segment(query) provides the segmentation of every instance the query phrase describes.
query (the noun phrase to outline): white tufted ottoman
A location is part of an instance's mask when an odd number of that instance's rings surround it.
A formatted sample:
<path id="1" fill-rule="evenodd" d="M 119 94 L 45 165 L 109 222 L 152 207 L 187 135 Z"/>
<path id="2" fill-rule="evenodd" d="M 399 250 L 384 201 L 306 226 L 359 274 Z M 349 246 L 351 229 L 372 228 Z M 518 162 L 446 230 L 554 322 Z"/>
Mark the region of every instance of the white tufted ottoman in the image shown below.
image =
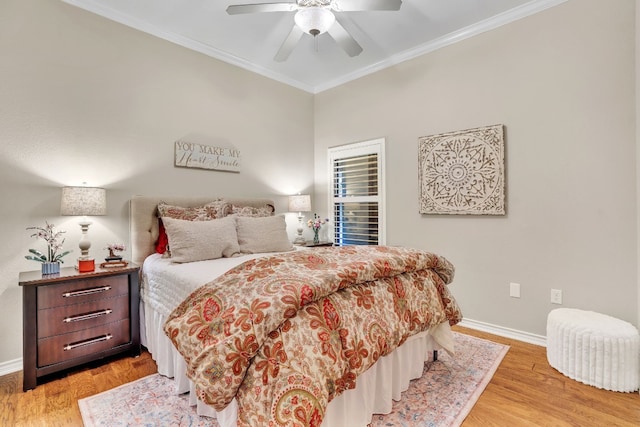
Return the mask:
<path id="1" fill-rule="evenodd" d="M 639 389 L 640 375 L 640 336 L 637 329 L 629 323 L 600 313 L 575 309 L 563 308 L 553 310 L 549 313 L 547 321 L 547 357 L 551 366 L 570 378 L 603 389 L 624 392 L 632 392 Z"/>

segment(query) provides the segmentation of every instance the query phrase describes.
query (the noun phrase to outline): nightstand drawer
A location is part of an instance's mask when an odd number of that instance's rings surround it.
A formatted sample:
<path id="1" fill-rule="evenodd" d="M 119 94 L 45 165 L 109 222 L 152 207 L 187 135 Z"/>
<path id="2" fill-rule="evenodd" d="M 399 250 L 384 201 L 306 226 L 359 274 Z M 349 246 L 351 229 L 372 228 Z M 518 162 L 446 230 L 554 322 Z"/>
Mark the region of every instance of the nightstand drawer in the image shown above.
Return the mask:
<path id="1" fill-rule="evenodd" d="M 37 324 L 38 338 L 45 338 L 55 335 L 59 335 L 90 328 L 120 320 L 129 318 L 129 295 L 126 294 L 81 304 L 63 306 L 39 310 Z"/>
<path id="2" fill-rule="evenodd" d="M 37 291 L 37 304 L 39 309 L 75 304 L 126 294 L 129 292 L 128 279 L 128 275 L 117 275 L 119 276 L 94 278 L 83 280 L 75 280 L 71 282 L 63 282 L 59 284 L 39 287 Z"/>
<path id="3" fill-rule="evenodd" d="M 121 345 L 130 343 L 129 319 L 125 319 L 120 321 L 92 328 L 66 334 L 38 340 L 38 360 L 37 365 L 41 367 L 73 359 L 79 357 L 96 353 Z"/>

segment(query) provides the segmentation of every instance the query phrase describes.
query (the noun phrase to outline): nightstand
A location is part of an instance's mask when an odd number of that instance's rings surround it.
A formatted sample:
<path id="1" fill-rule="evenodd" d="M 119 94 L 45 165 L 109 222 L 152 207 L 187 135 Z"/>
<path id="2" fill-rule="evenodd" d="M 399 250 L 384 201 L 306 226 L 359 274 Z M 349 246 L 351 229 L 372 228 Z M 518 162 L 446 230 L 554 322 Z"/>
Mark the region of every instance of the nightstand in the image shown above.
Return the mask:
<path id="1" fill-rule="evenodd" d="M 303 246 L 308 247 L 325 247 L 334 246 L 334 243 L 330 241 L 321 241 L 317 243 L 315 243 L 312 241 L 307 241 L 305 245 Z"/>
<path id="2" fill-rule="evenodd" d="M 138 266 L 130 263 L 124 268 L 96 268 L 93 272 L 80 273 L 74 267 L 62 268 L 59 274 L 42 275 L 40 271 L 21 272 L 19 276 L 19 284 L 23 289 L 23 391 L 35 388 L 39 377 L 120 353 L 128 353 L 132 356 L 140 355 Z"/>

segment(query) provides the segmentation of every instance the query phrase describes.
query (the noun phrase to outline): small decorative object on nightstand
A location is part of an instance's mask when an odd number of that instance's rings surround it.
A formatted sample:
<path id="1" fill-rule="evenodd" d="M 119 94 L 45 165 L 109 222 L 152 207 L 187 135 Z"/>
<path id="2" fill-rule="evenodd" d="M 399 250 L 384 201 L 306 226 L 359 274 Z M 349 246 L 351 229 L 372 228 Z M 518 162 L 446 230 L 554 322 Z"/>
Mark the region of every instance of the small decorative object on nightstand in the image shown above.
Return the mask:
<path id="1" fill-rule="evenodd" d="M 30 236 L 45 240 L 47 243 L 47 253 L 45 254 L 37 250 L 33 249 L 28 250 L 31 255 L 24 256 L 26 259 L 41 262 L 41 273 L 44 275 L 57 274 L 60 270 L 60 265 L 63 261 L 62 258 L 72 251 L 61 252 L 64 239 L 60 240 L 61 236 L 66 231 L 55 231 L 53 224 L 46 223 L 45 227 L 28 227 L 27 230 L 37 230 Z"/>
<path id="2" fill-rule="evenodd" d="M 105 261 L 121 261 L 123 256 L 117 255 L 116 256 L 116 252 L 120 252 L 126 250 L 126 248 L 124 244 L 115 243 L 113 244 L 109 244 L 106 248 L 109 252 L 109 256 L 105 258 Z"/>
<path id="3" fill-rule="evenodd" d="M 119 268 L 126 267 L 128 266 L 128 262 L 123 260 L 114 260 L 112 261 L 106 261 L 100 264 L 100 267 L 104 269 L 107 268 Z"/>
<path id="4" fill-rule="evenodd" d="M 109 256 L 105 258 L 105 262 L 101 263 L 100 266 L 102 268 L 117 268 L 126 267 L 129 262 L 122 260 L 122 256 L 116 255 L 117 251 L 118 252 L 124 251 L 126 248 L 124 244 L 115 243 L 117 244 L 109 244 L 106 248 L 109 252 Z"/>
<path id="5" fill-rule="evenodd" d="M 125 353 L 135 356 L 140 355 L 138 266 L 130 263 L 127 267 L 106 269 L 96 268 L 93 272 L 82 273 L 73 267 L 63 268 L 58 275 L 43 275 L 39 270 L 19 273 L 19 283 L 23 292 L 23 390 L 27 391 L 36 387 L 38 378 L 53 373 L 116 354 Z"/>
<path id="6" fill-rule="evenodd" d="M 314 235 L 313 239 L 313 243 L 316 244 L 320 242 L 319 236 L 319 232 L 324 224 L 328 222 L 329 221 L 328 217 L 327 219 L 322 219 L 316 214 L 314 214 L 314 218 L 313 219 L 309 219 L 307 223 L 308 227 L 312 228 Z"/>

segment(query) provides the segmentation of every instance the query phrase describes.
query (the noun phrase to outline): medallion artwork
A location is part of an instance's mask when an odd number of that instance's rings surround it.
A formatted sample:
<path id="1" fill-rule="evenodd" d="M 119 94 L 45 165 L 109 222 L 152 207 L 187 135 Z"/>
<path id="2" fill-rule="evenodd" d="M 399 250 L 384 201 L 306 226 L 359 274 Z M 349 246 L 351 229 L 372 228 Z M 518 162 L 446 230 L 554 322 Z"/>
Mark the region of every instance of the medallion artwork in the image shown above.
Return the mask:
<path id="1" fill-rule="evenodd" d="M 420 214 L 463 214 L 486 215 L 505 215 L 504 176 L 504 141 L 502 124 L 419 138 L 419 173 L 420 195 Z"/>

